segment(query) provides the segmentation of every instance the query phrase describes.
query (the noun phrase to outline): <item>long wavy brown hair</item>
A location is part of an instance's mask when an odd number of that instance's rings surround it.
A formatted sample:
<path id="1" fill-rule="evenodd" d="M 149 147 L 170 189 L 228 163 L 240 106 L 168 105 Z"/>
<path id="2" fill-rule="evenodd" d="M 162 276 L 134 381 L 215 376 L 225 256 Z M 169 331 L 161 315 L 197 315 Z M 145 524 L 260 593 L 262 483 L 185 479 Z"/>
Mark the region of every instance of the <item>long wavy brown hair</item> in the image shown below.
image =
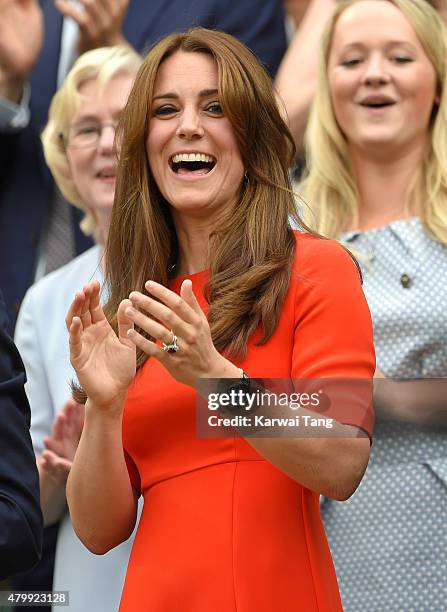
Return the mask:
<path id="1" fill-rule="evenodd" d="M 267 342 L 277 326 L 282 304 L 289 285 L 296 244 L 290 224 L 291 217 L 299 225 L 288 169 L 295 152 L 292 138 L 279 112 L 270 78 L 252 53 L 238 40 L 228 34 L 197 27 L 185 33 L 175 33 L 161 40 L 150 50 L 138 74 L 124 111 L 118 133 L 121 145 L 115 200 L 106 252 L 106 278 L 111 294 L 104 311 L 113 327 L 117 328 L 116 316 L 119 303 L 134 290 L 144 292 L 144 283 L 149 279 L 168 286 L 173 264 L 177 262 L 178 244 L 169 204 L 162 196 L 151 174 L 145 149 L 155 81 L 160 64 L 177 51 L 210 54 L 217 64 L 219 98 L 224 114 L 231 122 L 246 170 L 246 177 L 241 183 L 239 200 L 231 215 L 213 234 L 209 265 L 210 278 L 206 293 L 209 309 L 208 317 L 214 344 L 218 350 L 235 359 L 244 355 L 249 337 L 258 327 L 262 330 L 260 344 Z M 137 358 L 138 367 L 142 366 L 148 356 L 139 350 Z"/>

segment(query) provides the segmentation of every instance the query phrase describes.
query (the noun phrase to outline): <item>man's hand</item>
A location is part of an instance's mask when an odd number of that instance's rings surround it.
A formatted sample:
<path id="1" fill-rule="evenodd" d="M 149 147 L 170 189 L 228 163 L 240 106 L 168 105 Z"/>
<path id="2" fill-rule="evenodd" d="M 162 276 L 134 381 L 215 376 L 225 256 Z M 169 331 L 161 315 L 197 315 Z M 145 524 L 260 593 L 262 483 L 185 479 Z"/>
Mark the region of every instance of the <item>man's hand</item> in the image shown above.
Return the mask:
<path id="1" fill-rule="evenodd" d="M 122 33 L 122 26 L 128 6 L 129 0 L 77 0 L 73 2 L 69 0 L 55 0 L 56 8 L 65 16 L 73 18 L 79 26 L 79 36 L 77 48 L 79 54 L 94 48 L 105 46 L 111 46 L 119 44 L 128 44 Z"/>
<path id="2" fill-rule="evenodd" d="M 43 42 L 43 15 L 37 0 L 0 0 L 0 96 L 18 104 L 22 96 L 23 86 L 37 59 Z"/>

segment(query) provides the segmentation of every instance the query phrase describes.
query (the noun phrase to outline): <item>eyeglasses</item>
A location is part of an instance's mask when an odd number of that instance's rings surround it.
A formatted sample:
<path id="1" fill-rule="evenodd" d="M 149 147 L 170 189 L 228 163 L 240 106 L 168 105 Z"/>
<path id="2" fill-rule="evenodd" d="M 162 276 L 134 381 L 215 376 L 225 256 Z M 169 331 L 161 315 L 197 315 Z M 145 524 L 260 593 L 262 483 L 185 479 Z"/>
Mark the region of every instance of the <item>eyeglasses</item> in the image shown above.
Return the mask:
<path id="1" fill-rule="evenodd" d="M 69 126 L 68 137 L 64 137 L 64 134 L 60 133 L 59 136 L 64 145 L 73 148 L 96 147 L 102 135 L 104 128 L 109 127 L 113 129 L 115 133 L 118 123 L 119 122 L 106 122 L 102 123 L 94 122 L 88 122 Z"/>

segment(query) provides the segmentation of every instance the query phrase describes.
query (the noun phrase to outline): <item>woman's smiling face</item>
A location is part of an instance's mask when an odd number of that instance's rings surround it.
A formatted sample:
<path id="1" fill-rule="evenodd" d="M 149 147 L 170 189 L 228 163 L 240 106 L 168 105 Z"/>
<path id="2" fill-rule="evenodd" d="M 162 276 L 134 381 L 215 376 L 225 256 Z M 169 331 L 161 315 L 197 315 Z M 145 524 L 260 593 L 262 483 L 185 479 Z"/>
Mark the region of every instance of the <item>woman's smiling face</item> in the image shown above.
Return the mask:
<path id="1" fill-rule="evenodd" d="M 340 16 L 335 27 L 328 62 L 328 78 L 333 108 L 338 123 L 350 145 L 355 148 L 368 149 L 372 147 L 403 148 L 419 143 L 423 145 L 427 136 L 430 117 L 436 98 L 436 77 L 435 70 L 410 23 L 396 6 L 383 0 L 364 0 L 349 7 Z"/>
<path id="2" fill-rule="evenodd" d="M 97 222 L 102 218 L 109 220 L 114 200 L 117 166 L 117 156 L 115 148 L 115 127 L 124 108 L 134 80 L 134 74 L 119 72 L 110 78 L 105 87 L 101 88 L 96 78 L 87 79 L 80 86 L 81 102 L 70 122 L 70 135 L 66 150 L 72 180 L 83 202 L 91 211 Z M 90 138 L 86 145 L 82 136 L 98 129 L 98 126 L 103 126 L 97 140 Z"/>
<path id="3" fill-rule="evenodd" d="M 149 126 L 146 142 L 146 152 L 152 174 L 162 195 L 171 206 L 175 218 L 184 214 L 203 219 L 213 219 L 229 212 L 237 200 L 244 174 L 244 166 L 232 125 L 223 114 L 219 99 L 217 66 L 212 56 L 205 53 L 177 51 L 160 65 L 154 87 Z"/>

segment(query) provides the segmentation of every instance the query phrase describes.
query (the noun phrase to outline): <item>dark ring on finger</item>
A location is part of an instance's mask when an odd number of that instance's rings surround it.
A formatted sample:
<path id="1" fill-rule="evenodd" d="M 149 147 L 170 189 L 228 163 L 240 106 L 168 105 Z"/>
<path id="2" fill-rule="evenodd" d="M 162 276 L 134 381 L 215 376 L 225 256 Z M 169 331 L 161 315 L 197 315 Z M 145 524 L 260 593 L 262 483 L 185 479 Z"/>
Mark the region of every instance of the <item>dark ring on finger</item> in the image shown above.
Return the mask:
<path id="1" fill-rule="evenodd" d="M 163 343 L 163 351 L 167 352 L 168 353 L 175 353 L 179 351 L 179 347 L 177 341 L 177 337 L 173 331 L 171 329 L 172 339 L 171 337 L 171 342 L 168 344 Z"/>

